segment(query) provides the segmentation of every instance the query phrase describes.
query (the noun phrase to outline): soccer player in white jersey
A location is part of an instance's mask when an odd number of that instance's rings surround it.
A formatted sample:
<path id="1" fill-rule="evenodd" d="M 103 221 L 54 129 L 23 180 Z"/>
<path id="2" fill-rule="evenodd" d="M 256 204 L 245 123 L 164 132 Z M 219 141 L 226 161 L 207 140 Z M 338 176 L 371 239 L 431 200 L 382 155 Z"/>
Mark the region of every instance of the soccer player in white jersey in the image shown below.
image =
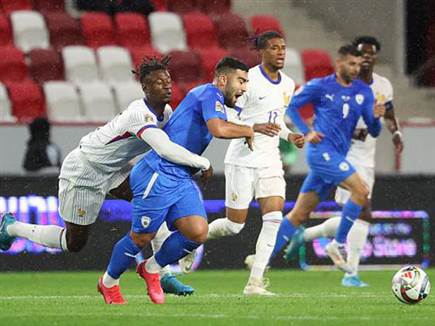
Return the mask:
<path id="1" fill-rule="evenodd" d="M 212 171 L 209 160 L 197 155 L 170 141 L 166 133 L 160 129 L 166 124 L 172 112 L 168 104 L 171 98 L 171 78 L 167 68 L 169 59 L 166 57 L 161 60 L 154 59 L 145 59 L 139 68 L 138 73 L 146 98 L 133 101 L 126 109 L 105 125 L 83 137 L 78 147 L 71 152 L 64 160 L 59 178 L 59 212 L 65 223 L 65 228 L 53 225 L 36 225 L 19 222 L 10 214 L 4 214 L 0 226 L 0 250 L 8 250 L 16 237 L 22 237 L 44 246 L 71 252 L 79 252 L 86 244 L 91 226 L 96 220 L 107 193 L 112 194 L 119 198 L 131 200 L 132 196 L 128 182 L 128 177 L 132 167 L 131 160 L 152 148 L 162 157 L 175 163 L 201 169 L 207 173 Z M 162 230 L 158 234 L 154 243 L 154 250 L 158 250 L 169 231 Z M 178 281 L 170 274 L 169 286 Z M 190 287 L 185 292 L 176 294 L 189 294 L 194 291 Z"/>
<path id="2" fill-rule="evenodd" d="M 387 127 L 393 135 L 392 140 L 397 154 L 403 150 L 403 143 L 398 121 L 395 115 L 393 103 L 393 87 L 388 79 L 375 73 L 374 68 L 378 54 L 381 48 L 379 41 L 375 38 L 370 36 L 362 36 L 356 38 L 353 43 L 362 53 L 362 58 L 359 78 L 371 87 L 377 103 L 384 104 L 386 111 L 384 117 Z M 369 199 L 371 196 L 375 179 L 375 162 L 376 138 L 368 135 L 365 123 L 360 119 L 357 125 L 347 159 L 351 162 L 370 189 Z M 371 207 L 370 202 L 364 207 L 359 218 L 355 222 L 348 235 L 348 252 L 347 263 L 353 269 L 353 273 L 346 273 L 342 280 L 342 285 L 349 287 L 364 287 L 368 285 L 360 279 L 358 273 L 359 263 L 368 234 L 371 217 Z M 289 259 L 297 253 L 298 249 L 304 241 L 310 241 L 318 237 L 334 237 L 341 217 L 333 217 L 319 225 L 296 232 L 286 250 L 285 258 Z M 349 197 L 349 191 L 339 187 L 336 192 L 335 199 L 342 206 Z"/>
<path id="3" fill-rule="evenodd" d="M 209 227 L 208 239 L 215 239 L 220 237 L 238 234 L 244 227 L 250 203 L 253 198 L 258 200 L 262 214 L 263 224 L 257 241 L 255 257 L 250 277 L 244 291 L 244 295 L 273 295 L 265 287 L 263 276 L 275 243 L 276 236 L 282 217 L 286 185 L 283 174 L 283 168 L 278 146 L 280 137 L 301 147 L 305 144 L 303 135 L 294 133 L 288 129 L 283 120 L 285 110 L 293 94 L 295 87 L 294 81 L 280 70 L 284 65 L 286 46 L 282 35 L 273 31 L 268 31 L 258 36 L 255 40 L 255 46 L 260 52 L 263 63 L 250 69 L 248 73 L 249 83 L 247 92 L 239 98 L 236 105 L 240 108 L 239 119 L 244 123 L 256 126 L 269 122 L 277 124 L 280 128 L 268 135 L 256 133 L 253 145 L 254 150 L 250 151 L 242 138 L 232 140 L 226 154 L 225 161 L 226 195 L 226 217 L 214 220 Z"/>

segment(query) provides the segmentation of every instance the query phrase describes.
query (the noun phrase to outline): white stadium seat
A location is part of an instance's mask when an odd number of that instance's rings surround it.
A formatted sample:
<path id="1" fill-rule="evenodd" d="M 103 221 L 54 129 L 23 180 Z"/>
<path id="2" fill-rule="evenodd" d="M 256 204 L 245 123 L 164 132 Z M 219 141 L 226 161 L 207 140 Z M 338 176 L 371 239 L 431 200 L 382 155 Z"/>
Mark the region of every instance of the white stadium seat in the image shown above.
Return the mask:
<path id="1" fill-rule="evenodd" d="M 0 85 L 0 122 L 14 122 L 16 119 L 12 116 L 11 109 L 11 104 L 5 87 L 1 82 Z"/>
<path id="2" fill-rule="evenodd" d="M 151 33 L 153 47 L 162 53 L 166 53 L 172 50 L 185 50 L 187 49 L 185 32 L 182 21 L 179 15 L 169 12 L 153 12 L 148 17 Z"/>
<path id="3" fill-rule="evenodd" d="M 112 119 L 118 112 L 118 110 L 116 110 L 112 92 L 110 88 L 107 84 L 100 82 L 95 82 L 91 83 L 86 83 L 78 84 L 78 87 L 81 98 L 82 103 L 85 117 L 87 121 L 96 122 L 106 122 Z"/>
<path id="4" fill-rule="evenodd" d="M 299 51 L 295 49 L 289 48 L 287 48 L 286 53 L 285 65 L 283 69 L 284 72 L 295 81 L 296 84 L 301 85 L 305 83 L 305 77 L 304 70 Z"/>
<path id="5" fill-rule="evenodd" d="M 46 100 L 47 113 L 50 120 L 58 122 L 67 122 L 84 121 L 80 106 L 80 100 L 75 85 L 69 82 L 57 81 L 52 81 L 44 83 L 43 88 Z"/>
<path id="6" fill-rule="evenodd" d="M 100 70 L 100 74 L 103 80 L 109 83 L 121 82 L 133 80 L 132 67 L 132 61 L 129 52 L 125 48 L 116 46 L 104 46 L 97 49 L 97 56 Z"/>
<path id="7" fill-rule="evenodd" d="M 95 56 L 94 52 L 91 48 L 84 46 L 67 46 L 62 49 L 62 55 L 64 63 L 65 71 L 65 75 L 66 79 L 75 83 L 92 82 L 98 80 L 98 70 Z"/>
<path id="8" fill-rule="evenodd" d="M 143 98 L 144 94 L 140 83 L 135 81 L 120 83 L 112 85 L 114 92 L 116 102 L 119 112 L 125 110 L 132 101 L 138 99 Z"/>
<path id="9" fill-rule="evenodd" d="M 15 11 L 10 15 L 15 45 L 26 53 L 35 48 L 49 48 L 49 37 L 47 28 L 43 16 L 39 12 L 33 11 Z"/>

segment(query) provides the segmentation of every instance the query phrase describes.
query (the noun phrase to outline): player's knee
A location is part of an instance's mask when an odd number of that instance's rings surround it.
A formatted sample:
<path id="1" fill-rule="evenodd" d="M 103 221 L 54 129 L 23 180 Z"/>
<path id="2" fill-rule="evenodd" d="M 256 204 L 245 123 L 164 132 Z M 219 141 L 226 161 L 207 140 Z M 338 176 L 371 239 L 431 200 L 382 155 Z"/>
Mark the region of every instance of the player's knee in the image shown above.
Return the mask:
<path id="1" fill-rule="evenodd" d="M 305 223 L 309 217 L 310 212 L 311 211 L 298 209 L 299 210 L 292 210 L 287 216 L 287 218 L 291 221 L 293 225 L 297 226 L 301 225 Z"/>
<path id="2" fill-rule="evenodd" d="M 208 226 L 207 221 L 206 223 L 204 219 L 204 223 L 197 223 L 191 228 L 186 236 L 189 240 L 194 241 L 201 244 L 205 242 L 207 238 L 208 230 Z"/>
<path id="3" fill-rule="evenodd" d="M 73 239 L 67 239 L 67 248 L 69 252 L 76 253 L 80 252 L 85 246 L 87 242 L 87 238 L 85 239 L 81 238 L 77 239 L 71 238 Z"/>
<path id="4" fill-rule="evenodd" d="M 156 233 L 136 233 L 131 231 L 130 233 L 130 237 L 131 237 L 133 242 L 137 247 L 142 248 L 146 247 L 151 241 L 153 239 L 154 239 Z"/>
<path id="5" fill-rule="evenodd" d="M 67 249 L 69 252 L 76 253 L 80 252 L 85 246 L 87 243 L 89 232 L 89 226 L 81 226 L 73 224 L 66 224 L 66 241 Z"/>
<path id="6" fill-rule="evenodd" d="M 237 223 L 232 221 L 228 219 L 227 219 L 226 223 L 226 227 L 227 229 L 231 235 L 235 235 L 241 232 L 245 225 L 245 223 Z"/>

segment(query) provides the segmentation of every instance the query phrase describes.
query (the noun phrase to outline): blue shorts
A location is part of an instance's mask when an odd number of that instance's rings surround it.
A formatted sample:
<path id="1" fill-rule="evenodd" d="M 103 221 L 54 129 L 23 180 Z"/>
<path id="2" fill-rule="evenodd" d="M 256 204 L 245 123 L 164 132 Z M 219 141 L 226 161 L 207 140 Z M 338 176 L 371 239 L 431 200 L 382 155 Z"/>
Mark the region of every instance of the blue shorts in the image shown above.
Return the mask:
<path id="1" fill-rule="evenodd" d="M 357 171 L 354 168 L 346 159 L 343 155 L 331 150 L 323 150 L 319 148 L 317 149 L 310 149 L 307 153 L 307 162 L 310 168 L 310 172 L 305 179 L 300 191 L 302 193 L 315 191 L 319 196 L 320 200 L 326 199 L 331 191 L 338 185 Z"/>
<path id="2" fill-rule="evenodd" d="M 173 224 L 178 219 L 184 217 L 193 215 L 200 216 L 207 218 L 201 194 L 195 182 L 191 179 L 178 179 L 170 178 L 155 171 L 141 160 L 133 169 L 130 178 L 130 183 L 133 194 L 132 207 L 133 205 L 132 222 L 132 231 L 136 233 L 152 233 L 157 232 L 163 222 L 167 223 L 169 230 L 173 231 L 175 228 Z"/>

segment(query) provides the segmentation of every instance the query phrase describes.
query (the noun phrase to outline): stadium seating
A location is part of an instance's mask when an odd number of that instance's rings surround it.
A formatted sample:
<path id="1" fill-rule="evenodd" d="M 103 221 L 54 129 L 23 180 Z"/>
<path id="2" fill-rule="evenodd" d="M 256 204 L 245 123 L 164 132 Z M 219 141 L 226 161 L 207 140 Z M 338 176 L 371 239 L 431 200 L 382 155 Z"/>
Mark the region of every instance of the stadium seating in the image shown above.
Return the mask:
<path id="1" fill-rule="evenodd" d="M 197 10 L 196 9 L 196 0 L 182 0 L 184 1 L 176 0 L 166 0 L 166 4 L 167 10 L 181 14 Z"/>
<path id="2" fill-rule="evenodd" d="M 253 50 L 248 47 L 242 47 L 244 48 L 235 49 L 231 49 L 230 51 L 230 55 L 241 60 L 250 68 L 261 63 L 261 58 L 259 54 L 256 50 Z"/>
<path id="3" fill-rule="evenodd" d="M 34 48 L 49 48 L 49 42 L 48 31 L 42 15 L 35 11 L 13 11 L 10 16 L 12 27 L 15 46 L 26 52 L 26 53 Z"/>
<path id="4" fill-rule="evenodd" d="M 231 48 L 242 48 L 246 46 L 248 41 L 248 32 L 244 20 L 239 16 L 235 14 L 231 13 L 227 13 L 215 18 L 215 25 L 217 33 L 217 36 L 221 46 L 228 49 Z"/>
<path id="5" fill-rule="evenodd" d="M 250 22 L 251 26 L 253 32 L 260 34 L 266 31 L 272 31 L 270 30 L 276 31 L 280 33 L 284 36 L 283 30 L 281 25 L 279 21 L 273 16 L 269 15 L 255 15 L 250 18 Z"/>
<path id="6" fill-rule="evenodd" d="M 29 70 L 32 77 L 36 82 L 41 83 L 46 81 L 55 80 L 64 80 L 64 76 L 63 65 L 60 55 L 57 51 L 50 49 L 34 49 L 29 52 L 28 56 L 30 61 Z"/>
<path id="7" fill-rule="evenodd" d="M 33 9 L 40 12 L 44 14 L 46 13 L 55 12 L 64 12 L 65 10 L 65 0 L 32 0 L 33 4 Z"/>
<path id="8" fill-rule="evenodd" d="M 42 92 L 40 88 L 35 82 L 28 80 L 24 81 L 18 82 L 8 84 L 9 96 L 10 100 L 12 104 L 12 114 L 21 122 L 28 122 L 32 120 L 37 117 L 44 116 L 45 114 L 44 98 Z"/>
<path id="9" fill-rule="evenodd" d="M 23 10 L 32 10 L 32 5 L 31 0 L 0 0 L 0 6 L 3 12 L 7 15 L 14 11 Z"/>
<path id="10" fill-rule="evenodd" d="M 332 62 L 332 60 L 328 52 L 320 49 L 306 49 L 301 51 L 301 55 L 305 73 L 305 80 L 308 81 L 314 78 L 323 77 L 334 72 L 334 68 Z"/>
<path id="11" fill-rule="evenodd" d="M 50 33 L 50 45 L 59 51 L 65 46 L 72 45 L 79 45 L 83 44 L 83 38 L 81 28 L 79 22 L 71 17 L 71 16 L 63 12 L 50 12 L 45 15 L 46 20 L 48 29 Z"/>
<path id="12" fill-rule="evenodd" d="M 199 55 L 205 81 L 209 81 L 213 80 L 215 67 L 219 60 L 228 55 L 228 51 L 224 49 L 217 47 L 211 48 L 205 48 L 196 50 L 196 53 Z"/>
<path id="13" fill-rule="evenodd" d="M 166 53 L 172 50 L 185 50 L 187 47 L 186 43 L 186 39 L 181 18 L 177 14 L 168 12 L 154 12 L 149 15 L 149 21 L 151 33 L 152 43 L 153 47 L 162 53 Z"/>
<path id="14" fill-rule="evenodd" d="M 28 78 L 28 70 L 25 62 L 24 55 L 22 51 L 11 46 L 7 47 L 0 47 L 0 81 L 4 83 L 11 82 L 18 82 Z"/>
<path id="15" fill-rule="evenodd" d="M 64 63 L 65 73 L 66 79 L 75 82 L 90 82 L 98 80 L 98 71 L 94 52 L 91 48 L 83 46 L 67 46 L 62 49 L 62 55 Z"/>
<path id="16" fill-rule="evenodd" d="M 113 84 L 112 86 L 114 93 L 116 103 L 116 107 L 121 111 L 127 108 L 130 103 L 134 100 L 143 98 L 144 94 L 141 86 L 139 82 L 133 81 L 128 82 L 120 83 Z"/>
<path id="17" fill-rule="evenodd" d="M 169 53 L 172 59 L 169 63 L 169 70 L 171 74 L 172 80 L 178 84 L 180 88 L 187 91 L 194 87 L 202 81 L 202 76 L 201 65 L 199 57 L 195 52 L 175 50 Z"/>
<path id="18" fill-rule="evenodd" d="M 102 79 L 109 83 L 114 83 L 119 82 L 130 81 L 134 78 L 131 71 L 132 69 L 132 61 L 129 52 L 125 48 L 116 46 L 105 46 L 97 49 L 96 51 L 100 70 L 100 75 Z"/>
<path id="19" fill-rule="evenodd" d="M 91 83 L 86 83 L 78 84 L 78 87 L 82 102 L 83 106 L 84 115 L 88 121 L 97 122 L 106 122 L 113 118 L 116 113 L 118 113 L 118 110 L 116 110 L 115 104 L 111 90 L 107 84 L 100 82 L 93 82 Z"/>
<path id="20" fill-rule="evenodd" d="M 140 65 L 145 57 L 160 57 L 161 55 L 162 54 L 150 46 L 143 46 L 145 47 L 138 48 L 134 48 L 130 49 L 131 57 L 132 57 L 133 65 L 135 69 Z"/>
<path id="21" fill-rule="evenodd" d="M 204 12 L 211 16 L 224 14 L 229 12 L 231 8 L 231 0 L 221 0 L 217 1 L 203 0 L 197 0 L 197 7 L 201 9 Z"/>
<path id="22" fill-rule="evenodd" d="M 43 88 L 46 100 L 47 114 L 50 121 L 63 122 L 72 122 L 83 121 L 83 118 L 80 107 L 80 101 L 75 87 L 72 83 L 60 81 L 52 81 L 44 83 Z"/>
<path id="23" fill-rule="evenodd" d="M 139 47 L 150 44 L 150 33 L 148 25 L 145 19 L 142 15 L 135 13 L 119 13 L 115 15 L 114 20 L 116 37 L 118 44 L 128 48 Z"/>
<path id="24" fill-rule="evenodd" d="M 1 82 L 0 84 L 0 122 L 12 122 L 15 120 L 11 113 L 11 106 L 8 95 L 6 89 L 6 88 Z"/>
<path id="25" fill-rule="evenodd" d="M 183 15 L 183 19 L 184 27 L 186 34 L 187 42 L 190 48 L 207 48 L 214 47 L 218 46 L 215 29 L 213 22 L 210 17 L 206 15 L 199 12 L 191 12 Z"/>
<path id="26" fill-rule="evenodd" d="M 0 46 L 12 45 L 12 34 L 10 25 L 8 20 L 4 15 L 0 15 Z"/>
<path id="27" fill-rule="evenodd" d="M 87 12 L 81 16 L 81 23 L 83 35 L 86 45 L 95 48 L 106 45 L 111 45 L 115 44 L 113 28 L 111 17 L 104 13 L 96 13 Z"/>
<path id="28" fill-rule="evenodd" d="M 182 89 L 174 82 L 172 84 L 172 98 L 170 104 L 170 105 L 174 111 L 176 108 L 186 95 L 186 92 Z"/>
<path id="29" fill-rule="evenodd" d="M 305 75 L 304 70 L 299 52 L 296 50 L 291 48 L 287 48 L 286 51 L 286 55 L 285 64 L 283 70 L 284 72 L 294 80 L 296 84 L 303 84 L 305 81 Z"/>

